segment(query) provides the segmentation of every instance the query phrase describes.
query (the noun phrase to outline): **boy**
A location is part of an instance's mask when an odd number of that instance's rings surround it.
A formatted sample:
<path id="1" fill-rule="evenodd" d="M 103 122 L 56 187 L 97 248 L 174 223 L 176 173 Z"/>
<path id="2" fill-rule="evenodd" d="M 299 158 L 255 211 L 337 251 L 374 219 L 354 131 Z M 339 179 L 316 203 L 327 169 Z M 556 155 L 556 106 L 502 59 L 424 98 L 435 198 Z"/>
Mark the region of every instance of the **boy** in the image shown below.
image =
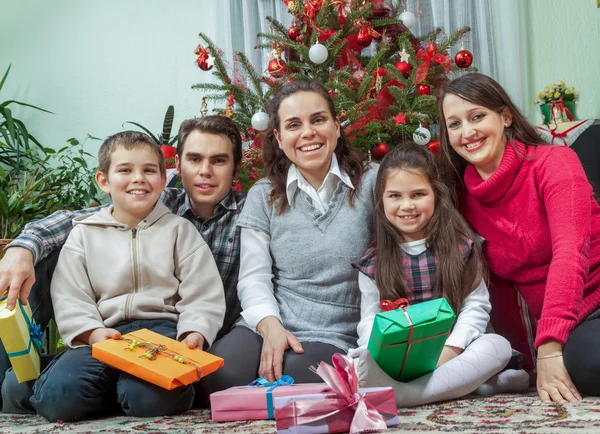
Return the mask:
<path id="1" fill-rule="evenodd" d="M 241 191 L 233 191 L 232 186 L 236 181 L 241 166 L 242 154 L 242 144 L 240 132 L 232 119 L 222 116 L 210 115 L 184 121 L 179 130 L 176 162 L 177 172 L 183 184 L 183 188 L 166 188 L 160 200 L 174 214 L 181 216 L 190 221 L 208 244 L 213 254 L 223 282 L 227 309 L 224 322 L 217 339 L 227 333 L 239 318 L 241 309 L 237 295 L 240 245 L 240 229 L 236 225 L 247 195 Z M 50 283 L 59 252 L 73 226 L 71 222 L 75 217 L 98 211 L 97 208 L 77 211 L 58 211 L 45 219 L 29 223 L 20 236 L 9 245 L 0 264 L 0 287 L 10 287 L 8 303 L 9 309 L 13 309 L 17 298 L 31 303 L 36 322 L 45 328 L 53 315 L 52 306 L 48 299 Z M 10 363 L 0 342 L 0 385 Z"/>
<path id="2" fill-rule="evenodd" d="M 96 180 L 100 188 L 112 198 L 113 205 L 75 219 L 73 228 L 62 250 L 51 284 L 51 293 L 57 326 L 68 350 L 53 360 L 35 383 L 29 404 L 10 369 L 3 384 L 4 411 L 36 412 L 51 421 L 86 419 L 100 416 L 119 405 L 126 414 L 132 416 L 156 416 L 176 414 L 191 409 L 194 397 L 193 385 L 168 391 L 106 365 L 91 357 L 91 345 L 144 327 L 171 338 L 181 340 L 191 348 L 206 348 L 212 344 L 223 321 L 225 310 L 223 287 L 216 265 L 209 248 L 193 225 L 184 219 L 174 215 L 158 200 L 166 182 L 164 159 L 158 146 L 144 133 L 127 131 L 108 137 L 99 150 L 99 169 Z"/>

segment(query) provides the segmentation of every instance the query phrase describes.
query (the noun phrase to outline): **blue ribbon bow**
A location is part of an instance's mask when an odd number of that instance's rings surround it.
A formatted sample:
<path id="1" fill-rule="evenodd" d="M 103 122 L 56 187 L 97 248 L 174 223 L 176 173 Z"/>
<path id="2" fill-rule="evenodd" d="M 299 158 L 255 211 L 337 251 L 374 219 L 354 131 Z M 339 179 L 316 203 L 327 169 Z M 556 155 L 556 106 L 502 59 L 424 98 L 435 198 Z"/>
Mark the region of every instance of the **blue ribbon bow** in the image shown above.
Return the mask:
<path id="1" fill-rule="evenodd" d="M 271 387 L 266 393 L 267 407 L 268 419 L 274 419 L 274 412 L 272 392 L 275 388 L 281 386 L 285 386 L 294 384 L 294 380 L 291 376 L 287 375 L 282 375 L 278 380 L 274 382 L 270 382 L 265 379 L 260 377 L 250 383 L 249 386 L 262 387 Z"/>
<path id="2" fill-rule="evenodd" d="M 33 318 L 29 318 L 25 309 L 20 300 L 17 300 L 17 303 L 21 311 L 28 328 L 30 332 L 29 334 L 30 338 L 26 349 L 21 351 L 6 354 L 10 358 L 20 357 L 27 354 L 30 352 L 32 344 L 39 350 L 42 345 L 43 332 L 40 326 L 36 324 Z M 0 298 L 0 302 L 7 300 L 7 297 Z"/>

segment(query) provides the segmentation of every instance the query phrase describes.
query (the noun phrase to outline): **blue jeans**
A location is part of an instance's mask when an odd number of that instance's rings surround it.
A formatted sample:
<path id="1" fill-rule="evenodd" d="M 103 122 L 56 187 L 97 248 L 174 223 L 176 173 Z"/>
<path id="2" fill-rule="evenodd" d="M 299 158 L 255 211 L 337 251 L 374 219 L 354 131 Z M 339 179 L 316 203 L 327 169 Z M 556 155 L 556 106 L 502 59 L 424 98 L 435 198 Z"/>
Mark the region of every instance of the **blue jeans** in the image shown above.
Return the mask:
<path id="1" fill-rule="evenodd" d="M 41 326 L 42 330 L 45 330 L 53 316 L 53 308 L 50 295 L 50 283 L 61 249 L 57 249 L 44 259 L 37 264 L 35 268 L 35 276 L 36 280 L 29 296 L 28 301 L 31 307 L 35 321 Z M 10 362 L 3 344 L 0 340 L 0 387 L 1 387 L 7 371 L 11 366 Z M 2 398 L 0 398 L 0 407 L 2 407 Z"/>
<path id="2" fill-rule="evenodd" d="M 91 354 L 91 348 L 87 346 L 68 350 L 53 359 L 33 386 L 33 395 L 28 395 L 27 383 L 18 384 L 13 373 L 9 369 L 3 388 L 6 410 L 38 414 L 51 421 L 61 420 L 66 421 L 97 418 L 122 410 L 127 416 L 146 417 L 172 415 L 186 411 L 192 408 L 194 397 L 193 385 L 180 387 L 170 391 L 111 367 L 93 358 Z M 176 335 L 176 323 L 165 320 L 137 320 L 114 327 L 123 334 L 144 328 L 174 339 Z"/>

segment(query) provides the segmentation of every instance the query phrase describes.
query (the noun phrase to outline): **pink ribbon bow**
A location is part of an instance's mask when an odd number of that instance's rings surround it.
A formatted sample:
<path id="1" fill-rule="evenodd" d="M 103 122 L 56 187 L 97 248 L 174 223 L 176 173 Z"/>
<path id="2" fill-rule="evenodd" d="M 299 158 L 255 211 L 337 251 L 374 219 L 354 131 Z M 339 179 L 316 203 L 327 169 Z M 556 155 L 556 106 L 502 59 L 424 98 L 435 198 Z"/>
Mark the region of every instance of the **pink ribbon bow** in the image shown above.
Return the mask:
<path id="1" fill-rule="evenodd" d="M 316 372 L 335 393 L 337 397 L 312 400 L 303 400 L 295 401 L 276 411 L 277 428 L 282 429 L 328 419 L 328 426 L 331 432 L 347 431 L 347 419 L 340 417 L 344 415 L 353 414 L 349 430 L 351 434 L 377 430 L 383 430 L 387 428 L 385 420 L 378 410 L 391 414 L 396 413 L 396 402 L 388 399 L 382 402 L 372 402 L 358 392 L 358 377 L 351 358 L 340 354 L 334 354 L 332 358 L 333 366 L 321 361 Z M 336 420 L 335 415 L 340 416 Z"/>

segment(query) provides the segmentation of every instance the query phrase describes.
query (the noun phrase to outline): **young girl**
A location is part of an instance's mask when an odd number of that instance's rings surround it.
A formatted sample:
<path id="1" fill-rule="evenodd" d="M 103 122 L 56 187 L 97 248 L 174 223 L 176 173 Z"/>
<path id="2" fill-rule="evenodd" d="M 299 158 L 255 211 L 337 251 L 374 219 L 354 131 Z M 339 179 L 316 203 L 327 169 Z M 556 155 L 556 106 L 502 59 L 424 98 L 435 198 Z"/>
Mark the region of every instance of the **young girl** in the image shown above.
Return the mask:
<path id="1" fill-rule="evenodd" d="M 537 320 L 534 346 L 537 351 L 537 388 L 542 401 L 577 401 L 584 395 L 600 395 L 600 242 L 600 209 L 577 155 L 566 146 L 547 146 L 497 82 L 483 74 L 466 74 L 452 81 L 444 91 L 440 112 L 442 160 L 448 173 L 457 175 L 463 187 L 461 205 L 464 216 L 474 229 L 486 239 L 485 256 L 491 275 L 491 296 L 494 306 L 493 325 L 519 350 L 524 335 L 521 321 L 513 321 L 516 304 L 515 287 Z"/>
<path id="2" fill-rule="evenodd" d="M 361 320 L 358 327 L 359 349 L 351 352 L 352 357 L 360 354 L 358 369 L 361 386 L 393 386 L 398 406 L 407 407 L 456 398 L 471 393 L 506 366 L 512 355 L 511 347 L 506 339 L 494 334 L 484 334 L 489 320 L 490 304 L 488 291 L 484 281 L 485 269 L 480 241 L 453 205 L 452 190 L 443 182 L 432 153 L 413 143 L 394 147 L 382 162 L 376 181 L 374 215 L 375 235 L 374 244 L 354 266 L 359 270 L 359 285 L 361 292 Z M 380 300 L 395 300 L 406 297 L 411 305 L 440 297 L 445 297 L 457 315 L 457 320 L 442 352 L 435 371 L 407 383 L 396 382 L 378 366 L 364 349 L 370 337 L 374 317 L 380 310 Z M 510 370 L 494 378 L 480 393 L 527 390 L 529 378 L 527 372 Z"/>

